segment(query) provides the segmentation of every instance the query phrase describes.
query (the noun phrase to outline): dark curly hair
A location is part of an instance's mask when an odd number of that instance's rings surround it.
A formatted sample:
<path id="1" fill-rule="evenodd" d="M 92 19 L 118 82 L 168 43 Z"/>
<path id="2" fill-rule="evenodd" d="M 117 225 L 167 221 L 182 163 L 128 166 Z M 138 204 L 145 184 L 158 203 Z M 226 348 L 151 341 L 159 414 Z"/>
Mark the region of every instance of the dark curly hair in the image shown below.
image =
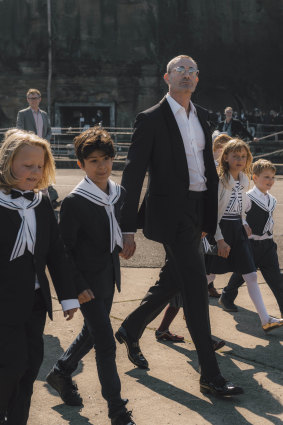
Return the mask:
<path id="1" fill-rule="evenodd" d="M 106 155 L 112 158 L 115 156 L 115 151 L 113 141 L 109 133 L 98 125 L 83 132 L 79 135 L 74 138 L 74 143 L 76 155 L 81 164 L 84 165 L 84 159 L 87 159 L 89 155 L 93 152 L 97 150 L 102 151 Z"/>

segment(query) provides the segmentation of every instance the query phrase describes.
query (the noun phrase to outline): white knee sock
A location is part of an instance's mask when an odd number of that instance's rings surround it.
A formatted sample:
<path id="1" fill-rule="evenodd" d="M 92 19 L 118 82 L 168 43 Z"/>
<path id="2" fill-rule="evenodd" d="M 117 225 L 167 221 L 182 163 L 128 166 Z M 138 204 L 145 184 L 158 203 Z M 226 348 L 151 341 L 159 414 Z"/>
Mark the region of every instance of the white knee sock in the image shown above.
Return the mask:
<path id="1" fill-rule="evenodd" d="M 214 275 L 216 274 L 208 274 L 210 275 L 206 275 L 207 279 L 207 283 L 209 284 L 214 281 L 216 276 Z"/>
<path id="2" fill-rule="evenodd" d="M 270 321 L 273 322 L 278 321 L 278 319 L 272 318 L 268 315 L 267 311 L 264 304 L 257 280 L 257 275 L 256 271 L 251 273 L 242 275 L 247 284 L 249 295 L 254 304 L 257 311 L 259 315 L 262 325 L 264 325 Z"/>

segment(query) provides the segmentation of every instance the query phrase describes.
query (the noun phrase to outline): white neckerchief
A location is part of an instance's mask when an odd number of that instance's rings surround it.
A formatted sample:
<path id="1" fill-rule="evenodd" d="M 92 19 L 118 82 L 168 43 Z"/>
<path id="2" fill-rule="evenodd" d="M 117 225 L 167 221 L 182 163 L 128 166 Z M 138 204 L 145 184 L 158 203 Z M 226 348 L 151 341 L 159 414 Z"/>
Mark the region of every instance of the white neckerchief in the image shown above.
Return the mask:
<path id="1" fill-rule="evenodd" d="M 267 205 L 262 198 L 262 194 L 255 186 L 254 188 L 247 192 L 247 196 L 258 206 L 269 214 L 268 219 L 263 230 L 263 234 L 264 234 L 268 232 L 271 234 L 273 233 L 274 220 L 273 219 L 273 212 L 275 208 L 277 202 L 276 198 L 271 195 L 268 192 L 269 202 Z"/>
<path id="2" fill-rule="evenodd" d="M 0 206 L 13 210 L 17 210 L 22 219 L 20 228 L 10 257 L 10 261 L 14 260 L 14 259 L 23 255 L 26 248 L 33 254 L 36 240 L 36 226 L 34 226 L 34 213 L 33 209 L 38 205 L 39 205 L 42 199 L 42 193 L 40 192 L 34 194 L 34 199 L 31 201 L 25 200 L 27 199 L 21 197 L 14 199 L 12 199 L 10 194 L 5 194 L 0 190 Z"/>
<path id="3" fill-rule="evenodd" d="M 231 196 L 229 205 L 227 207 L 225 212 L 230 213 L 228 212 L 234 213 L 238 213 L 240 216 L 242 212 L 242 191 L 244 187 L 245 186 L 241 185 L 239 181 L 237 181 L 236 180 L 235 185 L 232 189 L 232 194 Z"/>
<path id="4" fill-rule="evenodd" d="M 106 211 L 109 218 L 110 230 L 110 252 L 114 252 L 113 251 L 117 243 L 123 249 L 123 244 L 122 233 L 119 225 L 117 221 L 115 216 L 114 205 L 118 200 L 121 194 L 121 186 L 117 184 L 108 178 L 109 196 L 104 192 L 94 183 L 86 176 L 73 190 L 71 193 L 79 195 L 100 206 L 104 206 Z"/>

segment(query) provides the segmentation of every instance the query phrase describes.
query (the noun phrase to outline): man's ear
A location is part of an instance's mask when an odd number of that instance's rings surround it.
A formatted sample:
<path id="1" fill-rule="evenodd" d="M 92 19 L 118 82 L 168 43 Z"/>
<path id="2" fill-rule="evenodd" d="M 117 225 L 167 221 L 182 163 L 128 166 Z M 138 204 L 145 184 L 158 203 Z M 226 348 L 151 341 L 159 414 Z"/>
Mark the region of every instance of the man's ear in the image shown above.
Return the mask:
<path id="1" fill-rule="evenodd" d="M 77 160 L 77 164 L 79 167 L 79 168 L 83 169 L 83 166 L 79 160 Z"/>
<path id="2" fill-rule="evenodd" d="M 166 84 L 169 84 L 168 80 L 169 76 L 168 73 L 165 73 L 163 77 Z"/>

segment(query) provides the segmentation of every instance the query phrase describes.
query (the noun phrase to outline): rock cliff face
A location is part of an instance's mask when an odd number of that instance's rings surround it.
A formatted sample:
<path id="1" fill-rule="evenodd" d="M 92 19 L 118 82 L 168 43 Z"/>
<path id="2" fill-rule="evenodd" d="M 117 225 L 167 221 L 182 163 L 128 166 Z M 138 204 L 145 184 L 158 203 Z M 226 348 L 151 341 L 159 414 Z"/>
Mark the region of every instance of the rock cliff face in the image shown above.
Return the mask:
<path id="1" fill-rule="evenodd" d="M 275 0 L 167 0 L 52 0 L 52 41 L 53 63 L 52 94 L 52 122 L 61 111 L 55 105 L 70 104 L 112 105 L 112 112 L 117 126 L 131 126 L 137 112 L 155 103 L 167 90 L 162 78 L 166 64 L 171 57 L 181 53 L 188 53 L 197 60 L 200 70 L 200 81 L 195 100 L 203 105 L 213 109 L 222 109 L 228 103 L 236 108 L 257 106 L 265 108 L 282 106 L 282 83 L 283 47 L 282 36 L 283 2 Z M 25 92 L 30 87 L 37 87 L 43 92 L 43 107 L 46 107 L 46 91 L 48 67 L 47 55 L 48 51 L 47 16 L 46 0 L 0 0 L 0 127 L 14 124 L 17 110 L 25 107 Z"/>

